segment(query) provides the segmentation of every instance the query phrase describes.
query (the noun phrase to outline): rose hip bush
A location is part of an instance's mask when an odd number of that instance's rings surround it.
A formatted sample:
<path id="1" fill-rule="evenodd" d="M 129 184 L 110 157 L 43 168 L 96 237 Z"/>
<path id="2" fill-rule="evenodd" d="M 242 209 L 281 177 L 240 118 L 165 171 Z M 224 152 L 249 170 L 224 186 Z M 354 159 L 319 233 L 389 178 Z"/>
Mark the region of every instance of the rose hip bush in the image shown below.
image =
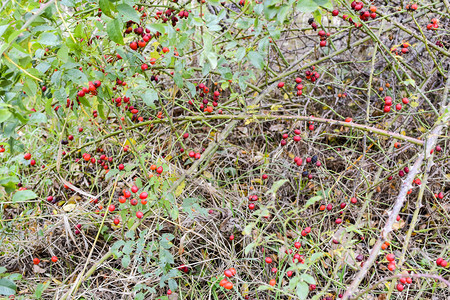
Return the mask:
<path id="1" fill-rule="evenodd" d="M 449 298 L 449 153 L 448 149 L 450 41 L 449 1 L 255 0 L 159 0 L 81 0 L 5 1 L 0 3 L 0 234 L 0 295 L 16 299 L 410 299 Z"/>

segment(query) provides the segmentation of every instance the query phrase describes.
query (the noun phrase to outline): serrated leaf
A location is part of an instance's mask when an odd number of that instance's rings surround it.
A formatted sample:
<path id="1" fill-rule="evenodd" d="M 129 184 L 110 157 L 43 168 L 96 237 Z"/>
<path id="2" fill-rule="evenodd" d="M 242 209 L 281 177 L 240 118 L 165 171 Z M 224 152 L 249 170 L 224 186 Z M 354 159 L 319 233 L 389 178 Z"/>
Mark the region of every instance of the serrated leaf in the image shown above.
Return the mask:
<path id="1" fill-rule="evenodd" d="M 253 222 L 249 224 L 244 228 L 244 230 L 242 232 L 243 235 L 250 235 L 253 228 L 253 227 L 257 224 Z"/>
<path id="2" fill-rule="evenodd" d="M 149 90 L 148 88 L 144 94 L 143 94 L 142 98 L 145 104 L 152 108 L 156 108 L 155 104 L 154 103 L 157 99 L 158 101 L 158 95 L 157 91 L 151 88 Z"/>
<path id="3" fill-rule="evenodd" d="M 305 273 L 300 276 L 300 278 L 304 281 L 309 284 L 316 284 L 315 278 L 312 276 L 308 274 Z"/>
<path id="4" fill-rule="evenodd" d="M 246 255 L 252 251 L 256 244 L 253 242 L 251 243 L 246 246 L 244 251 L 245 255 Z"/>
<path id="5" fill-rule="evenodd" d="M 33 191 L 27 190 L 21 190 L 23 191 L 19 191 L 14 194 L 12 200 L 14 202 L 21 202 L 37 198 L 38 197 Z"/>
<path id="6" fill-rule="evenodd" d="M 10 118 L 12 114 L 8 109 L 0 109 L 0 123 L 4 122 Z"/>
<path id="7" fill-rule="evenodd" d="M 88 84 L 88 80 L 86 76 L 83 72 L 78 69 L 69 69 L 71 70 L 67 70 L 65 75 L 67 76 L 70 81 L 78 85 L 83 86 L 87 86 Z M 80 97 L 83 98 L 85 97 Z"/>
<path id="8" fill-rule="evenodd" d="M 300 12 L 307 13 L 311 13 L 318 9 L 319 7 L 319 5 L 313 0 L 299 0 L 297 3 L 297 8 Z"/>
<path id="9" fill-rule="evenodd" d="M 257 68 L 259 69 L 263 69 L 264 65 L 264 59 L 262 55 L 257 52 L 253 51 L 250 51 L 247 56 L 248 56 L 249 59 L 251 64 Z"/>
<path id="10" fill-rule="evenodd" d="M 282 185 L 289 181 L 290 180 L 284 179 L 280 180 L 279 180 L 274 183 L 273 184 L 270 190 L 266 192 L 266 195 L 271 194 L 275 197 L 278 190 Z"/>
<path id="11" fill-rule="evenodd" d="M 124 21 L 128 21 L 129 20 L 138 23 L 140 23 L 140 19 L 138 14 L 136 10 L 129 5 L 124 3 L 117 5 L 117 9 L 120 15 L 122 15 Z"/>
<path id="12" fill-rule="evenodd" d="M 1 278 L 0 281 L 0 295 L 7 295 L 5 296 L 14 295 L 16 292 L 17 288 L 15 283 L 9 279 L 7 278 Z"/>
<path id="13" fill-rule="evenodd" d="M 306 299 L 309 293 L 309 286 L 307 283 L 303 282 L 298 282 L 296 288 L 296 293 L 299 299 L 303 300 Z"/>
<path id="14" fill-rule="evenodd" d="M 308 199 L 308 200 L 305 204 L 304 209 L 305 209 L 310 206 L 315 204 L 317 202 L 323 199 L 323 197 L 321 196 L 315 196 Z"/>
<path id="15" fill-rule="evenodd" d="M 110 1 L 108 0 L 99 0 L 99 6 L 102 12 L 103 13 L 108 16 L 108 17 L 113 18 L 113 16 L 111 12 L 110 3 Z"/>
<path id="16" fill-rule="evenodd" d="M 118 19 L 116 19 L 109 21 L 106 25 L 106 31 L 109 37 L 112 41 L 122 45 L 124 44 L 122 33 L 122 28 L 121 24 Z"/>
<path id="17" fill-rule="evenodd" d="M 105 180 L 106 180 L 114 176 L 120 172 L 118 169 L 110 169 L 108 173 L 105 176 Z"/>
<path id="18" fill-rule="evenodd" d="M 59 45 L 59 37 L 52 33 L 48 32 L 44 32 L 39 36 L 38 43 L 42 45 L 52 46 L 56 46 Z"/>

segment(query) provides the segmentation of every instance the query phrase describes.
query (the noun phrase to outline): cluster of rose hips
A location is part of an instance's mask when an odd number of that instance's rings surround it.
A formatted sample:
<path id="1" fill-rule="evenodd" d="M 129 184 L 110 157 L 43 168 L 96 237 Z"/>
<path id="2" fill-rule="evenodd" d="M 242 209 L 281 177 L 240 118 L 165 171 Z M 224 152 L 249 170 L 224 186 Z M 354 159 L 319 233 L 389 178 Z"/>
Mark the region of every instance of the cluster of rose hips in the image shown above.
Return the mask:
<path id="1" fill-rule="evenodd" d="M 294 132 L 293 140 L 296 142 L 299 142 L 301 139 L 301 135 L 300 137 L 301 131 L 299 129 L 295 129 Z M 285 134 L 282 135 L 282 139 L 280 143 L 282 145 L 280 146 L 285 146 L 287 144 L 287 140 L 289 136 L 286 132 Z"/>
<path id="2" fill-rule="evenodd" d="M 127 84 L 126 82 L 121 80 L 118 77 L 116 80 L 116 84 L 113 88 L 114 92 L 115 91 L 117 90 L 117 86 L 118 87 L 126 86 Z"/>
<path id="3" fill-rule="evenodd" d="M 26 153 L 24 156 L 25 161 L 26 160 L 30 160 L 30 163 L 31 166 L 33 166 L 37 163 L 36 162 L 33 158 L 32 160 L 29 159 L 31 159 L 31 155 L 30 153 Z M 5 152 L 3 151 L 5 150 L 1 151 L 1 152 Z M 4 149 L 3 147 L 2 149 Z"/>
<path id="4" fill-rule="evenodd" d="M 127 200 L 129 198 L 131 198 L 131 199 L 129 201 L 132 206 L 134 206 L 138 205 L 138 201 L 135 197 L 132 198 L 131 197 L 133 192 L 136 196 L 139 189 L 138 187 L 134 185 L 131 189 L 131 192 L 127 190 L 123 190 L 123 195 L 118 197 L 120 198 L 118 199 L 119 203 L 124 204 Z M 141 192 L 139 195 L 140 201 L 141 199 L 141 203 L 144 207 L 147 203 L 148 192 Z M 143 214 L 141 211 L 137 211 L 135 216 L 139 219 L 143 218 Z M 109 208 L 109 211 L 112 212 L 115 210 L 115 206 L 111 205 Z M 114 224 L 118 225 L 120 223 L 115 219 L 119 220 L 116 217 L 114 220 Z M 162 172 L 162 167 L 158 167 L 161 168 L 161 174 Z"/>
<path id="5" fill-rule="evenodd" d="M 188 273 L 189 271 L 189 270 L 188 266 L 187 266 L 183 264 L 181 264 L 178 268 L 178 270 L 183 271 L 181 272 Z"/>
<path id="6" fill-rule="evenodd" d="M 330 35 L 330 33 L 326 33 L 324 30 L 320 30 L 318 33 L 318 35 L 320 39 L 320 47 L 325 47 L 327 44 L 327 37 L 331 36 Z"/>
<path id="7" fill-rule="evenodd" d="M 177 23 L 180 20 L 174 15 L 176 14 L 172 15 L 175 11 L 174 9 L 169 8 L 165 11 L 157 11 L 156 14 L 155 19 L 157 20 L 161 18 L 163 23 L 167 23 L 169 20 L 169 16 L 173 27 L 175 27 Z M 189 12 L 191 11 L 182 11 L 177 15 L 181 18 L 188 18 L 189 16 Z"/>
<path id="8" fill-rule="evenodd" d="M 315 30 L 313 31 L 316 31 L 318 27 L 316 23 L 314 22 L 314 18 L 309 18 L 308 20 L 308 24 L 312 26 L 311 27 Z"/>
<path id="9" fill-rule="evenodd" d="M 429 24 L 427 24 L 427 30 L 437 30 L 439 27 L 439 22 L 436 18 L 432 18 Z"/>
<path id="10" fill-rule="evenodd" d="M 89 81 L 89 87 L 83 87 L 77 94 L 77 99 L 78 101 L 78 97 L 84 97 L 86 94 L 91 93 L 92 95 L 96 95 L 97 94 L 96 89 L 101 86 L 101 82 L 98 80 L 97 80 L 93 82 L 91 81 Z"/>
<path id="11" fill-rule="evenodd" d="M 5 151 L 4 145 L 0 145 L 0 153 L 6 152 Z"/>
<path id="12" fill-rule="evenodd" d="M 359 2 L 353 1 L 351 4 L 351 8 L 356 12 L 360 12 L 359 18 L 364 21 L 368 21 L 369 19 L 369 17 L 373 19 L 375 19 L 377 17 L 376 13 L 377 9 L 375 6 L 371 6 L 369 10 L 370 11 L 366 11 L 362 10 L 364 6 L 364 4 L 363 2 Z"/>
<path id="13" fill-rule="evenodd" d="M 123 98 L 119 96 L 120 97 L 114 98 L 113 99 L 112 97 L 111 102 L 114 104 L 118 107 L 120 107 L 122 104 L 122 100 L 124 103 L 128 103 L 130 102 L 130 98 L 125 96 Z M 126 105 L 125 109 L 129 109 L 128 105 L 127 107 Z M 130 111 L 131 113 L 131 110 Z M 137 111 L 136 112 L 137 114 Z"/>
<path id="14" fill-rule="evenodd" d="M 69 106 L 72 111 L 73 109 L 73 108 L 75 101 L 71 101 L 70 98 L 67 98 L 66 101 L 66 108 L 69 108 Z M 80 106 L 80 102 L 77 97 L 77 102 L 79 107 Z M 56 112 L 58 110 L 60 106 L 57 106 L 55 109 Z"/>
<path id="15" fill-rule="evenodd" d="M 408 11 L 413 12 L 417 10 L 418 6 L 417 4 L 407 4 L 405 8 Z"/>
<path id="16" fill-rule="evenodd" d="M 96 163 L 101 165 L 105 170 L 109 170 L 108 161 L 110 164 L 113 160 L 112 156 L 108 158 L 106 155 L 102 154 L 99 159 L 100 160 L 96 160 L 96 158 L 92 156 L 88 153 L 83 153 L 82 158 L 86 161 L 91 163 L 94 164 Z"/>
<path id="17" fill-rule="evenodd" d="M 438 192 L 440 193 L 434 194 L 434 196 L 437 200 L 438 199 L 442 200 L 444 197 L 444 193 L 442 192 Z"/>
<path id="18" fill-rule="evenodd" d="M 440 256 L 436 261 L 436 265 L 445 268 L 448 266 L 448 262 L 442 258 Z"/>
<path id="19" fill-rule="evenodd" d="M 249 198 L 248 196 L 249 201 L 251 201 L 248 206 L 248 207 L 250 210 L 254 210 L 255 208 L 255 204 L 254 202 L 259 200 L 258 196 L 256 195 L 249 195 Z"/>
<path id="20" fill-rule="evenodd" d="M 40 261 L 40 259 L 38 258 L 34 258 L 33 260 L 33 264 L 35 265 L 39 265 Z M 56 263 L 58 261 L 58 257 L 56 256 L 52 256 L 51 259 L 52 262 Z"/>
<path id="21" fill-rule="evenodd" d="M 394 254 L 390 253 L 386 255 L 386 259 L 388 260 L 389 264 L 388 263 L 388 268 L 390 271 L 394 271 L 396 269 L 395 256 Z M 398 283 L 396 289 L 401 292 L 402 291 L 404 290 L 404 284 L 411 284 L 412 282 L 412 278 L 410 277 L 402 277 L 398 280 L 400 281 L 399 285 Z"/>
<path id="22" fill-rule="evenodd" d="M 392 99 L 392 97 L 388 96 L 387 95 L 384 99 L 385 103 L 383 111 L 386 113 L 390 112 L 392 104 L 393 104 Z M 398 111 L 400 111 L 402 109 L 402 105 L 399 103 L 395 105 L 395 109 Z M 403 98 L 402 101 L 404 104 L 408 104 L 409 103 L 409 99 L 407 98 Z"/>
<path id="23" fill-rule="evenodd" d="M 319 73 L 315 71 L 315 65 L 314 67 L 313 65 L 312 70 L 309 70 L 305 71 L 306 80 L 307 79 L 311 81 L 311 82 L 315 82 L 318 78 L 319 80 L 320 75 Z"/>
<path id="24" fill-rule="evenodd" d="M 228 278 L 234 277 L 237 273 L 236 269 L 235 268 L 231 268 L 224 271 L 224 274 L 226 277 L 220 281 L 219 285 L 222 287 L 223 287 L 228 290 L 231 290 L 233 287 L 233 283 L 228 281 L 227 277 Z"/>
<path id="25" fill-rule="evenodd" d="M 409 48 L 408 50 L 409 44 L 407 43 L 403 43 L 401 46 L 400 52 L 396 47 L 395 47 L 391 49 L 391 52 L 396 54 L 394 55 L 398 55 L 407 54 L 409 52 Z"/>
<path id="26" fill-rule="evenodd" d="M 209 94 L 210 90 L 205 84 L 201 83 L 196 86 L 196 90 L 199 94 L 199 96 L 202 100 L 202 104 L 200 102 L 199 109 L 204 111 L 205 112 L 212 113 L 214 109 L 214 107 L 217 107 L 220 94 L 219 90 L 213 91 L 212 96 L 213 100 L 212 105 L 208 105 L 209 101 L 207 98 L 208 93 Z M 193 101 L 192 99 L 187 102 L 191 105 L 194 105 L 194 100 Z M 221 109 L 217 112 L 221 113 Z"/>

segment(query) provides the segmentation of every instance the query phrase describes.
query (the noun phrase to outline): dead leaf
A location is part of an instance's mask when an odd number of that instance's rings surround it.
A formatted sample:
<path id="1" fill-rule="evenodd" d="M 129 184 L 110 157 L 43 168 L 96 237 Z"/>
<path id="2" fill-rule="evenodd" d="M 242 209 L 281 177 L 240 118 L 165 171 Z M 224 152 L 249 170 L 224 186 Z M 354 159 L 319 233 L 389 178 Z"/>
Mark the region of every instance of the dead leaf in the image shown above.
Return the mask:
<path id="1" fill-rule="evenodd" d="M 46 272 L 46 270 L 37 265 L 33 265 L 33 271 L 36 273 L 38 273 L 42 274 Z"/>

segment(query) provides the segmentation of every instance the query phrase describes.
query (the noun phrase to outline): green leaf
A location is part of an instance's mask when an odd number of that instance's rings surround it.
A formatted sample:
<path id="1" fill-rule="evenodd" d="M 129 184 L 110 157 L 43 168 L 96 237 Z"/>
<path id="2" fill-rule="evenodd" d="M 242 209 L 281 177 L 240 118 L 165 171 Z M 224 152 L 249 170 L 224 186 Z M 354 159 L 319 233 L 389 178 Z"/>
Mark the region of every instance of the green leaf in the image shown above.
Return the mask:
<path id="1" fill-rule="evenodd" d="M 122 33 L 122 27 L 120 21 L 117 19 L 116 19 L 109 21 L 106 25 L 106 31 L 109 37 L 113 42 L 123 45 L 124 43 Z"/>
<path id="2" fill-rule="evenodd" d="M 150 88 L 146 90 L 146 91 L 142 96 L 144 103 L 152 108 L 156 108 L 155 104 L 154 103 L 157 99 L 158 101 L 158 95 L 157 91 L 151 88 Z"/>
<path id="3" fill-rule="evenodd" d="M 264 59 L 262 56 L 262 55 L 257 52 L 253 51 L 252 51 L 248 53 L 248 57 L 252 65 L 259 69 L 263 69 L 264 65 Z"/>
<path id="4" fill-rule="evenodd" d="M 244 251 L 245 255 L 246 255 L 252 251 L 256 244 L 257 243 L 253 242 L 249 244 L 245 247 Z"/>
<path id="5" fill-rule="evenodd" d="M 108 0 L 99 0 L 99 6 L 102 12 L 103 13 L 108 16 L 108 17 L 113 18 L 113 16 L 111 12 L 110 5 L 110 1 Z"/>
<path id="6" fill-rule="evenodd" d="M 303 282 L 299 282 L 296 287 L 296 293 L 299 299 L 303 300 L 307 298 L 309 291 L 309 286 L 307 283 Z"/>
<path id="7" fill-rule="evenodd" d="M 106 180 L 114 176 L 120 172 L 118 169 L 110 169 L 110 170 L 105 176 L 105 180 Z"/>
<path id="8" fill-rule="evenodd" d="M 78 85 L 83 86 L 87 86 L 88 84 L 88 79 L 84 73 L 78 69 L 69 69 L 71 70 L 67 70 L 65 74 L 68 79 L 72 82 Z"/>
<path id="9" fill-rule="evenodd" d="M 37 286 L 34 295 L 37 298 L 35 299 L 40 299 L 42 296 L 43 292 L 47 289 L 51 282 L 52 281 L 46 281 L 44 284 L 40 283 Z"/>
<path id="10" fill-rule="evenodd" d="M 314 19 L 321 25 L 322 24 L 321 20 L 322 18 L 322 14 L 320 9 L 318 9 L 314 11 L 313 14 Z"/>
<path id="11" fill-rule="evenodd" d="M 207 58 L 211 66 L 211 69 L 214 70 L 217 66 L 217 57 L 216 53 L 212 52 L 210 52 L 207 54 Z"/>
<path id="12" fill-rule="evenodd" d="M 279 10 L 279 12 L 277 14 L 277 21 L 280 25 L 283 24 L 286 19 L 287 15 L 290 11 L 290 7 L 286 5 L 283 5 Z"/>
<path id="13" fill-rule="evenodd" d="M 300 12 L 307 13 L 311 13 L 318 9 L 320 5 L 313 0 L 299 0 L 297 3 L 297 8 Z"/>
<path id="14" fill-rule="evenodd" d="M 2 123 L 9 119 L 11 117 L 12 113 L 7 109 L 0 109 L 0 123 Z"/>
<path id="15" fill-rule="evenodd" d="M 49 46 L 55 46 L 59 45 L 59 37 L 52 33 L 48 32 L 44 32 L 39 36 L 38 43 Z"/>
<path id="16" fill-rule="evenodd" d="M 166 30 L 165 31 L 165 26 L 162 24 L 149 24 L 145 26 L 147 27 L 145 28 L 147 28 L 152 32 L 154 33 L 159 32 L 162 34 L 164 34 Z"/>
<path id="17" fill-rule="evenodd" d="M 266 192 L 266 195 L 271 194 L 275 197 L 278 190 L 282 185 L 289 181 L 290 180 L 284 179 L 280 180 L 279 180 L 274 183 L 273 184 L 270 190 Z"/>
<path id="18" fill-rule="evenodd" d="M 36 112 L 36 113 L 31 114 L 28 124 L 36 124 L 47 123 L 47 118 L 45 114 L 43 113 Z"/>
<path id="19" fill-rule="evenodd" d="M 6 278 L 2 278 L 1 280 L 0 278 L 0 294 L 9 296 L 10 295 L 14 295 L 16 292 L 17 288 L 14 282 Z"/>
<path id="20" fill-rule="evenodd" d="M 138 23 L 140 23 L 140 20 L 139 15 L 136 10 L 129 5 L 122 3 L 124 4 L 119 4 L 117 7 L 119 14 L 123 16 L 123 20 L 127 21 L 129 20 Z"/>
<path id="21" fill-rule="evenodd" d="M 19 191 L 14 194 L 12 200 L 14 202 L 22 202 L 28 200 L 34 199 L 38 197 L 33 191 L 27 190 L 21 190 L 23 191 Z"/>
<path id="22" fill-rule="evenodd" d="M 242 232 L 243 235 L 250 235 L 252 230 L 256 224 L 257 223 L 253 222 L 249 224 L 244 228 L 244 230 Z"/>
<path id="23" fill-rule="evenodd" d="M 304 208 L 305 209 L 310 206 L 323 199 L 323 197 L 321 196 L 315 196 L 313 197 L 312 197 L 305 203 Z"/>
<path id="24" fill-rule="evenodd" d="M 121 261 L 123 267 L 126 268 L 128 267 L 131 261 L 131 257 L 128 255 L 124 255 Z"/>
<path id="25" fill-rule="evenodd" d="M 300 276 L 302 280 L 309 284 L 316 284 L 315 278 L 312 276 L 308 274 L 305 273 Z"/>

